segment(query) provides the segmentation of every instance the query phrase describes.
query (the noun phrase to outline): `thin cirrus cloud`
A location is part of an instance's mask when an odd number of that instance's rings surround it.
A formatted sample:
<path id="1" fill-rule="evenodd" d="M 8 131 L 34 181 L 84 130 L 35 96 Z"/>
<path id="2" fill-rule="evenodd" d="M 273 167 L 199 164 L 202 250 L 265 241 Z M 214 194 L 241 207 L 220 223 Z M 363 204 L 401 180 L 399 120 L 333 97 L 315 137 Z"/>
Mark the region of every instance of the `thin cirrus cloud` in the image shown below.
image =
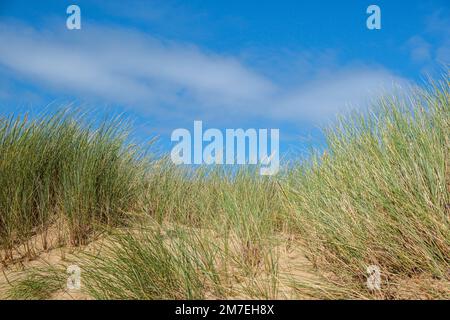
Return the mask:
<path id="1" fill-rule="evenodd" d="M 319 72 L 291 87 L 287 87 L 268 77 L 260 70 L 254 70 L 236 57 L 209 52 L 191 44 L 162 40 L 134 30 L 96 25 L 83 25 L 82 32 L 39 30 L 16 22 L 0 25 L 0 42 L 9 44 L 0 49 L 0 70 L 7 70 L 9 77 L 21 77 L 45 90 L 74 95 L 83 99 L 89 97 L 123 105 L 149 115 L 160 115 L 167 111 L 186 117 L 197 115 L 208 117 L 238 114 L 240 118 L 256 116 L 289 121 L 300 120 L 318 122 L 328 118 L 349 105 L 363 105 L 374 96 L 392 89 L 394 83 L 407 83 L 404 79 L 397 77 L 383 68 L 358 65 L 335 66 L 327 72 Z M 321 62 L 310 61 L 312 68 Z"/>

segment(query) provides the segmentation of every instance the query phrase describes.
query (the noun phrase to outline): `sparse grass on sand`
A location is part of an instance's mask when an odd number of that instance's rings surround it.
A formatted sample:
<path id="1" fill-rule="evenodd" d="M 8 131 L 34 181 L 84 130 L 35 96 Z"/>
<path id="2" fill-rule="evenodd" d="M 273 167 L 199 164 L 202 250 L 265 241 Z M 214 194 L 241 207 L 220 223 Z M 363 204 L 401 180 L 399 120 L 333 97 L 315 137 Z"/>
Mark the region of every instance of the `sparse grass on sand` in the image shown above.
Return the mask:
<path id="1" fill-rule="evenodd" d="M 126 145 L 120 123 L 111 123 L 96 130 L 66 114 L 38 120 L 0 119 L 0 242 L 4 251 L 3 262 L 7 266 L 17 245 L 42 238 L 49 226 L 61 223 L 61 232 L 67 232 L 70 245 L 84 245 L 100 230 L 104 231 L 95 250 L 81 249 L 70 258 L 82 267 L 82 290 L 86 297 L 100 299 L 289 298 L 361 299 L 450 298 L 450 119 L 449 82 L 447 77 L 442 81 L 408 93 L 408 98 L 383 98 L 368 112 L 343 119 L 327 132 L 328 146 L 326 153 L 312 155 L 307 161 L 292 164 L 276 177 L 259 177 L 256 169 L 228 170 L 223 168 L 187 170 L 174 166 L 166 159 L 149 162 L 137 148 Z M 70 261 L 62 261 L 58 266 L 31 268 L 7 277 L 3 291 L 7 298 L 51 298 L 66 285 L 65 267 Z M 381 290 L 371 291 L 366 285 L 368 265 L 377 265 L 381 272 Z"/>

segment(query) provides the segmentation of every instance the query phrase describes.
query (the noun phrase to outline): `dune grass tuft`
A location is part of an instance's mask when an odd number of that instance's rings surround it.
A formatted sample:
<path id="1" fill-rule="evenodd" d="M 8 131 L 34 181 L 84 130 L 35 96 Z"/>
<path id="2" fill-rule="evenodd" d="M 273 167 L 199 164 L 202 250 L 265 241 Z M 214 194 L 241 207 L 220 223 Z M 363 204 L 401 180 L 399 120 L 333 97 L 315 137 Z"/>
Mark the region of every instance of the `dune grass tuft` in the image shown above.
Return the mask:
<path id="1" fill-rule="evenodd" d="M 124 123 L 120 118 L 107 121 L 98 128 L 88 121 L 85 116 L 72 112 L 64 111 L 53 115 L 45 115 L 33 120 L 22 117 L 0 118 L 0 246 L 5 249 L 6 256 L 16 244 L 25 242 L 33 235 L 44 231 L 57 221 L 64 223 L 68 228 L 70 242 L 75 245 L 85 243 L 97 224 L 115 225 L 124 221 L 124 213 L 132 210 L 141 197 L 144 169 L 140 150 L 126 143 L 127 136 Z"/>
<path id="2" fill-rule="evenodd" d="M 310 257 L 322 271 L 332 274 L 332 281 L 340 287 L 368 293 L 365 284 L 368 265 L 376 265 L 380 267 L 383 284 L 382 293 L 388 298 L 393 294 L 397 277 L 409 278 L 425 274 L 429 277 L 449 283 L 450 251 L 450 98 L 449 83 L 447 79 L 424 90 L 419 90 L 409 96 L 408 100 L 389 98 L 382 100 L 369 116 L 360 114 L 342 121 L 328 133 L 328 150 L 326 154 L 314 157 L 311 165 L 300 166 L 289 177 L 289 203 L 295 214 L 292 219 L 303 238 L 307 241 Z"/>

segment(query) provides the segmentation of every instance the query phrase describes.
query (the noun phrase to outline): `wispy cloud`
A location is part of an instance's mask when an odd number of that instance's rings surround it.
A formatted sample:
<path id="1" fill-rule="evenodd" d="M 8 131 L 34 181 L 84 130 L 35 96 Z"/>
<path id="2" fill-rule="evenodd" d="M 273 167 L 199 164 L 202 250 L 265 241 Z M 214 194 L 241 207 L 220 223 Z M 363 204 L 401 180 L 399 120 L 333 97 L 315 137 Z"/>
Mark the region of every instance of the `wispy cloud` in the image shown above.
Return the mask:
<path id="1" fill-rule="evenodd" d="M 237 116 L 243 118 L 254 115 L 285 120 L 321 121 L 350 105 L 363 105 L 369 99 L 383 90 L 391 90 L 393 81 L 402 83 L 406 81 L 378 66 L 368 66 L 361 64 L 332 65 L 325 71 L 320 68 L 314 69 L 321 63 L 310 58 L 300 62 L 308 71 L 308 77 L 287 87 L 281 77 L 270 77 L 262 70 L 252 68 L 236 57 L 214 53 L 190 44 L 158 39 L 136 30 L 117 27 L 84 24 L 82 31 L 73 31 L 48 29 L 38 30 L 16 22 L 0 25 L 0 43 L 8 43 L 0 51 L 0 65 L 7 69 L 10 77 L 19 76 L 45 89 L 122 104 L 148 114 L 174 113 L 188 117 L 199 114 L 209 117 Z"/>
<path id="2" fill-rule="evenodd" d="M 363 107 L 368 105 L 373 102 L 373 99 L 383 94 L 390 94 L 402 87 L 408 86 L 408 81 L 399 77 L 395 76 L 386 70 L 380 67 L 376 69 L 358 66 L 359 67 L 351 67 L 339 68 L 323 74 L 290 92 L 281 100 L 282 112 L 279 116 L 286 118 L 291 117 L 298 119 L 304 118 L 318 122 L 325 121 L 333 117 L 338 113 L 342 113 L 354 108 Z M 275 109 L 274 117 L 278 115 Z"/>
<path id="3" fill-rule="evenodd" d="M 412 37 L 408 40 L 406 45 L 409 50 L 412 61 L 417 64 L 421 65 L 423 72 L 431 74 L 436 67 L 436 65 L 444 66 L 450 64 L 450 20 L 444 10 L 437 10 L 425 19 L 425 27 L 422 33 Z"/>

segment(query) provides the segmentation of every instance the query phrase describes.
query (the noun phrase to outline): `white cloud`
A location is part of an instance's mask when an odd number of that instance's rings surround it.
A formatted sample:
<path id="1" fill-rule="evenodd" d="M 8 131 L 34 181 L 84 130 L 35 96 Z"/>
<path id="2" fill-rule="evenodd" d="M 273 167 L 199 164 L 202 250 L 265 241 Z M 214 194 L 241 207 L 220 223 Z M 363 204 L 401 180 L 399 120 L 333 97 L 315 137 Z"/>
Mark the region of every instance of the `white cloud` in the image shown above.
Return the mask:
<path id="1" fill-rule="evenodd" d="M 91 97 L 136 108 L 141 112 L 157 114 L 170 113 L 190 117 L 195 114 L 219 118 L 238 114 L 241 118 L 253 115 L 290 120 L 318 121 L 329 117 L 350 104 L 363 104 L 382 88 L 389 90 L 392 86 L 392 81 L 404 82 L 383 68 L 360 65 L 331 66 L 325 71 L 319 68 L 309 79 L 303 79 L 293 86 L 287 87 L 277 80 L 267 78 L 263 73 L 252 69 L 236 58 L 205 51 L 193 45 L 158 39 L 134 30 L 85 24 L 81 31 L 74 31 L 45 29 L 39 31 L 17 23 L 0 24 L 0 42 L 8 44 L 0 49 L 0 64 L 9 69 L 12 75 L 20 75 L 45 89 L 72 94 L 82 97 Z M 320 64 L 316 60 L 301 61 L 308 69 L 309 75 Z"/>
<path id="2" fill-rule="evenodd" d="M 354 68 L 351 67 L 340 70 L 335 70 L 326 74 L 321 74 L 321 76 L 290 92 L 281 100 L 281 114 L 276 113 L 273 115 L 287 118 L 292 117 L 298 119 L 303 118 L 313 120 L 317 122 L 325 121 L 334 117 L 337 113 L 341 113 L 347 111 L 352 108 L 366 106 L 373 102 L 373 99 L 384 94 L 391 94 L 402 86 L 407 86 L 408 82 L 402 78 L 394 76 L 387 71 L 381 68 L 375 69 L 360 67 Z"/>
<path id="3" fill-rule="evenodd" d="M 0 62 L 13 70 L 30 77 L 37 81 L 44 81 L 56 87 L 78 90 L 118 100 L 122 102 L 149 102 L 160 100 L 173 100 L 176 92 L 184 90 L 191 96 L 204 100 L 211 96 L 236 101 L 245 100 L 257 94 L 271 91 L 271 83 L 242 66 L 234 59 L 201 52 L 193 46 L 162 42 L 134 31 L 96 27 L 84 27 L 87 31 L 68 31 L 57 34 L 44 33 L 17 26 L 8 27 L 4 25 L 0 27 L 0 42 L 9 44 L 0 50 Z"/>

